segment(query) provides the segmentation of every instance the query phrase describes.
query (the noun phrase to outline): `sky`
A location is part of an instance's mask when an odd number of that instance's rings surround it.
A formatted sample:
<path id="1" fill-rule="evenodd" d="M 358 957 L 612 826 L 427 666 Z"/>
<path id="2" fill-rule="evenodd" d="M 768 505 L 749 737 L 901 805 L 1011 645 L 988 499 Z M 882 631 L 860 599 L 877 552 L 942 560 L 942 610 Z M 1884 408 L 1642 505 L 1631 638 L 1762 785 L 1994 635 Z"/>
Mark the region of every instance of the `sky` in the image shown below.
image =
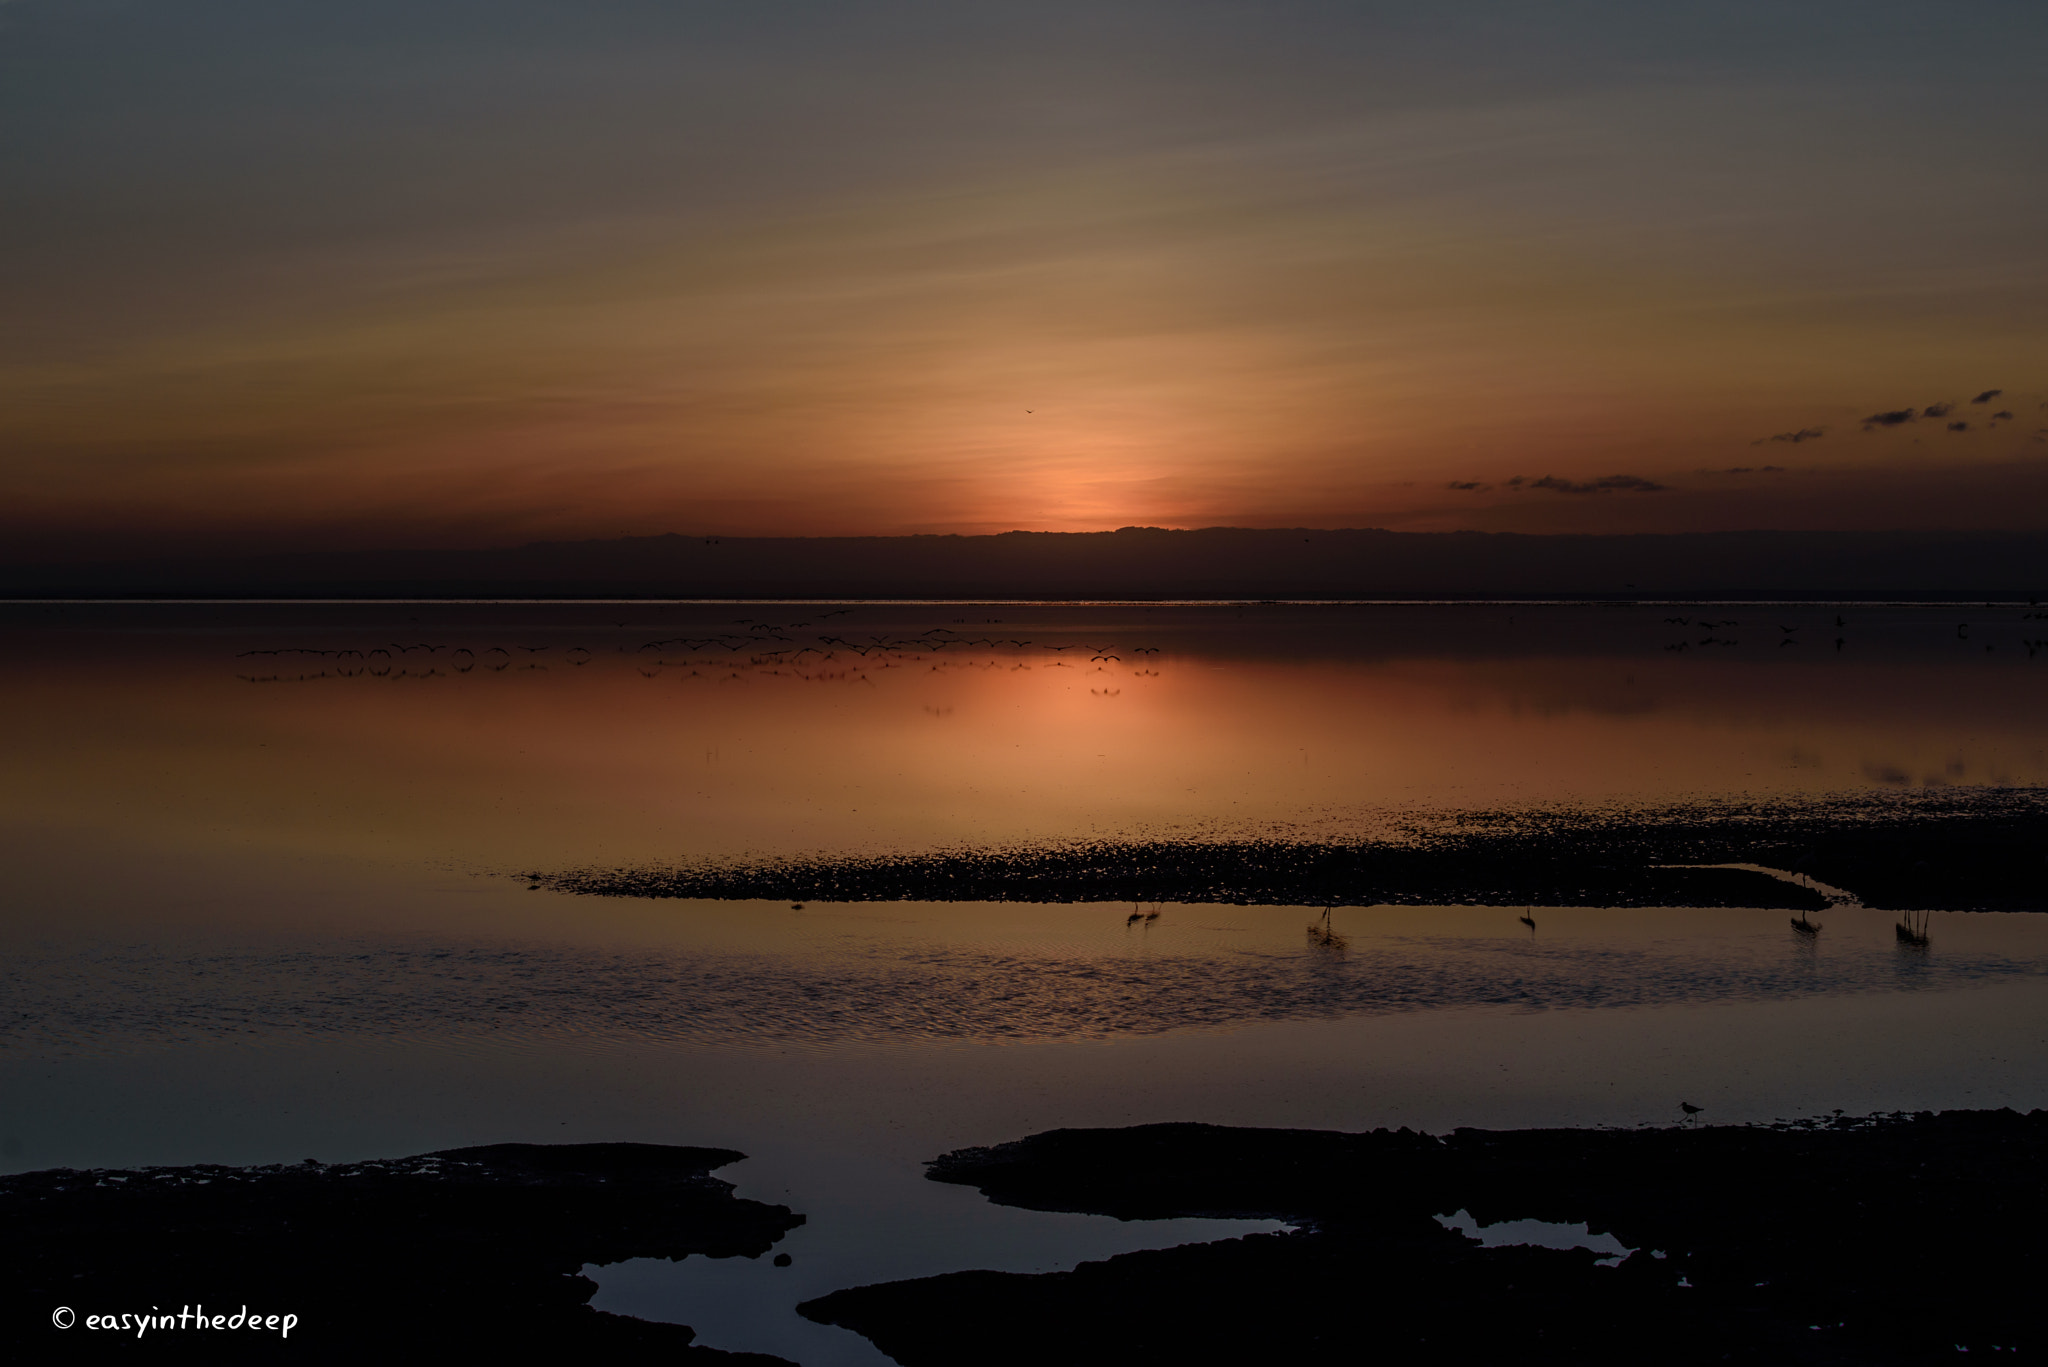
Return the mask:
<path id="1" fill-rule="evenodd" d="M 2048 527 L 2048 9 L 2034 0 L 1700 0 L 1693 4 L 1324 0 L 837 0 L 0 0 L 0 559 L 463 545 L 651 534 L 813 535 L 1235 525 L 1544 531 Z"/>

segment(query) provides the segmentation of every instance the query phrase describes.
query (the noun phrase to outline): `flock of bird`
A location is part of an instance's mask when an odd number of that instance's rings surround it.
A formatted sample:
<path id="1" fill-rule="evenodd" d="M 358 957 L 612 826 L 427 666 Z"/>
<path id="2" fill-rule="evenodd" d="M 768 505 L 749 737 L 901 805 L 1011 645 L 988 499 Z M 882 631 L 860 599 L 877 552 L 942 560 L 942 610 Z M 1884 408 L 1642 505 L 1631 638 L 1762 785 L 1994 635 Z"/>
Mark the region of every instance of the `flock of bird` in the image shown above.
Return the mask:
<path id="1" fill-rule="evenodd" d="M 1720 630 L 1742 625 L 1737 619 L 1717 620 L 1684 616 L 1667 616 L 1661 620 L 1667 625 L 1706 631 L 1708 635 L 1698 640 L 1683 640 L 1667 643 L 1664 648 L 1667 652 L 1684 652 L 1694 647 L 1731 647 L 1740 645 L 1740 638 L 1717 635 Z M 1801 634 L 1810 630 L 1807 624 L 1774 623 L 1779 634 L 1776 644 L 1780 648 L 1802 645 L 1808 638 Z M 1846 618 L 1836 614 L 1832 625 L 1837 634 L 1831 643 L 1835 652 L 1840 654 L 1848 643 L 1847 631 L 1849 624 Z M 2048 639 L 2022 638 L 2019 642 L 2030 660 L 2043 650 L 2048 650 Z M 1959 641 L 1970 641 L 1970 621 L 1956 624 L 1955 635 Z M 2048 612 L 2031 611 L 2021 614 L 2021 620 L 2048 620 Z M 1985 653 L 1995 652 L 1996 644 L 1985 642 Z"/>
<path id="2" fill-rule="evenodd" d="M 381 646 L 332 648 L 288 647 L 239 651 L 237 659 L 275 658 L 308 658 L 323 661 L 326 666 L 314 673 L 256 675 L 245 673 L 236 676 L 250 683 L 305 682 L 321 679 L 366 677 L 420 679 L 479 671 L 502 673 L 517 667 L 533 671 L 547 667 L 532 657 L 553 651 L 552 645 L 475 647 L 393 642 Z M 570 666 L 586 666 L 595 656 L 587 647 L 575 646 L 563 651 L 560 658 Z M 415 655 L 427 656 L 425 661 L 413 661 Z"/>
<path id="3" fill-rule="evenodd" d="M 1072 667 L 1083 661 L 1104 673 L 1125 672 L 1135 678 L 1158 677 L 1156 668 L 1111 670 L 1110 666 L 1155 665 L 1164 647 L 1061 641 L 967 633 L 944 625 L 901 634 L 829 634 L 816 628 L 855 610 L 841 607 L 800 620 L 733 619 L 724 630 L 660 637 L 612 647 L 608 654 L 627 657 L 650 679 L 681 670 L 683 677 L 735 679 L 761 675 L 795 677 L 818 682 L 873 682 L 873 672 L 922 664 L 935 672 L 965 666 L 962 656 L 977 655 L 971 667 L 1025 669 L 1034 667 L 1016 656 L 1044 655 L 1049 667 Z M 320 665 L 314 672 L 239 675 L 248 682 L 300 682 L 326 678 L 428 678 L 459 674 L 541 670 L 553 662 L 582 667 L 598 657 L 591 646 L 515 643 L 484 645 L 392 641 L 374 645 L 332 648 L 298 646 L 244 650 L 236 659 L 299 660 Z M 1687 635 L 1662 647 L 1672 653 L 1741 646 L 1740 619 L 1679 614 L 1662 617 L 1663 625 L 1684 630 Z M 1775 649 L 1795 648 L 1832 634 L 1832 651 L 1842 653 L 1850 642 L 1848 618 L 1832 613 L 1832 623 L 1775 623 Z M 1955 624 L 1955 639 L 1995 651 L 1998 643 L 1972 639 L 1970 621 Z M 2018 640 L 2030 660 L 2048 649 L 2048 635 Z M 2020 620 L 2048 621 L 2035 602 Z M 1116 688 L 1095 688 L 1094 696 L 1118 697 Z"/>
<path id="4" fill-rule="evenodd" d="M 686 677 L 792 676 L 814 681 L 868 681 L 869 673 L 924 663 L 935 673 L 958 667 L 1001 668 L 1002 660 L 969 661 L 944 657 L 982 651 L 1013 653 L 1036 649 L 1054 657 L 1049 667 L 1070 669 L 1083 659 L 1103 672 L 1124 662 L 1124 649 L 1136 658 L 1158 656 L 1162 647 L 1047 643 L 1019 637 L 969 636 L 944 626 L 902 635 L 870 635 L 862 639 L 818 633 L 805 645 L 786 633 L 814 628 L 814 621 L 777 622 L 743 617 L 728 624 L 745 630 L 662 637 L 615 647 L 612 653 L 626 656 L 650 679 L 670 670 L 690 670 Z M 591 647 L 579 645 L 558 651 L 552 644 L 468 645 L 390 642 L 366 647 L 320 648 L 299 646 L 245 650 L 236 659 L 303 659 L 323 665 L 317 672 L 237 676 L 252 683 L 304 682 L 327 677 L 427 678 L 455 674 L 545 669 L 543 656 L 579 667 L 597 658 Z M 1090 689 L 1095 696 L 1117 697 L 1119 689 Z M 816 615 L 819 622 L 850 612 L 851 608 Z M 1156 669 L 1132 671 L 1139 677 L 1159 677 Z M 1029 669 L 1030 663 L 1011 662 L 1010 669 Z"/>

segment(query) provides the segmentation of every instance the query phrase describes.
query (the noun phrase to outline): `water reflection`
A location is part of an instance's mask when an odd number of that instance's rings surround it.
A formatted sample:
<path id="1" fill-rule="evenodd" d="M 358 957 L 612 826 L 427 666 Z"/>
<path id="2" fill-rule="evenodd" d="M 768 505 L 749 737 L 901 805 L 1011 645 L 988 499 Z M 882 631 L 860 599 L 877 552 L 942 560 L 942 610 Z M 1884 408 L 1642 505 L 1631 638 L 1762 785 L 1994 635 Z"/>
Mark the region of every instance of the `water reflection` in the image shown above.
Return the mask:
<path id="1" fill-rule="evenodd" d="M 1658 608 L 1485 607 L 1271 608 L 848 607 L 816 609 L 638 605 L 8 609 L 0 684 L 0 820 L 112 830 L 186 847 L 233 841 L 525 868 L 824 850 L 860 851 L 1131 832 L 1357 832 L 1388 808 L 1857 791 L 1919 785 L 2048 783 L 2048 724 L 2018 610 L 1981 611 L 1967 650 L 1956 649 L 1953 608 L 1853 608 L 1853 651 L 1779 646 L 1778 624 L 1840 616 L 1836 609 L 1768 608 L 1765 645 L 1671 652 L 1674 613 Z"/>
<path id="2" fill-rule="evenodd" d="M 1782 912 L 1547 910 L 1540 937 L 1498 908 L 1348 908 L 1307 921 L 1299 908 L 1176 906 L 1125 914 L 1120 908 L 959 904 L 793 909 L 777 903 L 671 903 L 668 944 L 648 946 L 347 936 L 282 947 L 229 942 L 198 954 L 159 940 L 14 954 L 5 979 L 11 1018 L 0 1029 L 6 1047 L 77 1053 L 279 1033 L 419 1037 L 536 1033 L 565 1049 L 609 1039 L 819 1047 L 852 1043 L 908 1049 L 949 1042 L 1085 1040 L 1393 1012 L 1496 1006 L 1527 1010 L 1604 1009 L 1771 1000 L 1885 990 L 1976 987 L 2048 974 L 2048 928 L 2027 917 L 1939 916 L 1942 952 L 1899 953 L 1888 913 L 1839 906 L 1828 915 L 1826 935 L 1786 929 Z"/>
<path id="3" fill-rule="evenodd" d="M 1568 802 L 1616 805 L 1930 786 L 2048 783 L 2048 716 L 2018 610 L 1973 610 L 1963 643 L 1954 609 L 1797 607 L 1689 609 L 1509 605 L 1287 608 L 415 604 L 0 609 L 0 949 L 0 1166 L 353 1159 L 504 1140 L 645 1140 L 742 1148 L 742 1190 L 810 1212 L 822 1252 L 792 1272 L 876 1281 L 891 1249 L 924 1249 L 934 1271 L 1019 1257 L 1022 1225 L 918 1174 L 933 1153 L 1056 1127 L 1174 1120 L 1335 1127 L 1633 1123 L 1669 1119 L 1683 1096 L 1730 1123 L 1822 1108 L 2042 1103 L 2048 921 L 1940 913 L 1902 928 L 1890 913 L 1836 905 L 1804 936 L 1778 911 L 1084 904 L 634 902 L 529 892 L 511 871 L 842 851 L 863 854 L 1098 835 L 1360 835 L 1394 812 Z"/>

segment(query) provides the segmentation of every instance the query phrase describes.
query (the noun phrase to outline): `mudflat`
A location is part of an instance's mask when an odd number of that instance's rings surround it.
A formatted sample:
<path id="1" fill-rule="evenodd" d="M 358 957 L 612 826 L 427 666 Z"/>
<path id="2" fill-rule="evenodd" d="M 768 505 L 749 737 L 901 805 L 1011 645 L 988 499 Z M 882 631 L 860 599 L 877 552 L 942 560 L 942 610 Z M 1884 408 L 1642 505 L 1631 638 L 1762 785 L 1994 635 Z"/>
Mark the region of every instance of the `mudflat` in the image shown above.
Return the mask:
<path id="1" fill-rule="evenodd" d="M 602 1313 L 587 1304 L 597 1288 L 580 1267 L 638 1257 L 759 1256 L 805 1218 L 785 1208 L 737 1198 L 712 1172 L 745 1156 L 735 1151 L 633 1143 L 558 1145 L 503 1144 L 341 1165 L 195 1166 L 113 1171 L 48 1170 L 0 1178 L 0 1220 L 6 1228 L 4 1312 L 13 1326 L 35 1325 L 16 1342 L 70 1358 L 130 1357 L 140 1348 L 153 1359 L 362 1361 L 368 1353 L 443 1353 L 462 1361 L 513 1350 L 596 1350 L 631 1360 L 776 1364 L 782 1359 L 696 1348 L 691 1328 Z M 239 1321 L 214 1327 L 154 1322 L 187 1311 Z M 85 1322 L 109 1315 L 130 1318 L 112 1330 Z"/>
<path id="2" fill-rule="evenodd" d="M 2035 1234 L 2048 1212 L 2048 1113 L 2004 1110 L 1871 1117 L 1766 1127 L 1347 1133 L 1180 1124 L 1048 1132 L 1009 1144 L 950 1152 L 928 1165 L 931 1180 L 974 1186 L 998 1204 L 1145 1219 L 1192 1215 L 1284 1218 L 1295 1231 L 1132 1254 L 1043 1275 L 968 1272 L 841 1291 L 798 1307 L 809 1318 L 858 1330 L 903 1364 L 1384 1361 L 1914 1363 L 2043 1348 L 2037 1291 L 2048 1265 Z M 1591 1248 L 1486 1246 L 1436 1219 L 1464 1210 L 1484 1225 L 1538 1219 L 1614 1235 L 1629 1252 L 1604 1258 Z"/>
<path id="3" fill-rule="evenodd" d="M 1818 882 L 1878 909 L 2048 910 L 2048 789 L 1977 789 L 1960 791 L 1692 802 L 1630 807 L 1565 806 L 1412 814 L 1392 819 L 1374 835 L 1348 839 L 1089 840 L 888 854 L 533 871 L 525 875 L 536 889 L 605 896 L 836 900 L 1129 901 L 1324 906 L 1394 905 L 1739 906 L 1818 910 L 1829 903 Z M 1730 866 L 1763 865 L 1787 877 Z"/>

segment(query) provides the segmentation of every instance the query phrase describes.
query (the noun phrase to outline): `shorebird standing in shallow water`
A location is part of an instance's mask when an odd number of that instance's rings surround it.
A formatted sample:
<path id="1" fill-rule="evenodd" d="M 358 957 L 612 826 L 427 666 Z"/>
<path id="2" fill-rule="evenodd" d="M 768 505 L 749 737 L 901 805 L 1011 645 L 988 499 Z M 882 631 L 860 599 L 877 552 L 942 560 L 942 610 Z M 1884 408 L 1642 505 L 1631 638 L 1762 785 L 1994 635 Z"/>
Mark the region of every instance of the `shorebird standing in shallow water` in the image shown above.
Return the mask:
<path id="1" fill-rule="evenodd" d="M 1681 1110 L 1684 1114 L 1684 1122 L 1697 1126 L 1697 1117 L 1705 1108 L 1697 1106 L 1682 1100 L 1679 1104 Z"/>
<path id="2" fill-rule="evenodd" d="M 1529 914 L 1525 914 L 1518 918 L 1521 923 L 1529 927 L 1532 932 L 1532 938 L 1536 928 L 1536 924 L 1533 919 L 1533 906 L 1527 909 Z"/>

